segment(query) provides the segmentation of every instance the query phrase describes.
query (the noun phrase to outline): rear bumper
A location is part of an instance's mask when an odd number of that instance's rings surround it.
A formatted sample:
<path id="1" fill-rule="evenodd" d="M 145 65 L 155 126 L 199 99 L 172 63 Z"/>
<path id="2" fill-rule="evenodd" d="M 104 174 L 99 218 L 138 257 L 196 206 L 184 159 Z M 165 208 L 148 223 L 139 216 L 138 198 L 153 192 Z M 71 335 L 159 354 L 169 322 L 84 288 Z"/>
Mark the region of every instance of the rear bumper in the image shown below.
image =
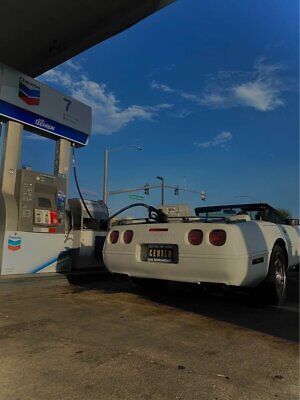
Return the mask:
<path id="1" fill-rule="evenodd" d="M 173 281 L 198 283 L 203 282 L 217 283 L 236 286 L 256 286 L 264 279 L 267 274 L 268 266 L 268 254 L 262 254 L 227 257 L 217 257 L 209 255 L 194 256 L 189 254 L 182 254 L 180 255 L 178 264 L 157 263 L 140 260 L 135 253 L 131 252 L 111 250 L 110 246 L 104 250 L 104 262 L 107 268 L 113 273 L 125 274 L 129 276 L 138 277 L 169 280 Z M 263 257 L 263 261 L 253 265 L 252 260 L 256 257 Z"/>

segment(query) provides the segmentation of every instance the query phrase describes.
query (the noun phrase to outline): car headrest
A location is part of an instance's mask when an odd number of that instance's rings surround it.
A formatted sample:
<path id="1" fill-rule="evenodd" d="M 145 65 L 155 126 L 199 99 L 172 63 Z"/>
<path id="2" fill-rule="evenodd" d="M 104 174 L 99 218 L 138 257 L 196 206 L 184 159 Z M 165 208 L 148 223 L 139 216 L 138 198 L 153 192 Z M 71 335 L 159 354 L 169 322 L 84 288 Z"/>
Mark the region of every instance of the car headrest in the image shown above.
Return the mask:
<path id="1" fill-rule="evenodd" d="M 236 215 L 229 217 L 229 220 L 232 221 L 250 221 L 251 219 L 249 215 L 247 214 L 239 214 L 241 215 Z"/>

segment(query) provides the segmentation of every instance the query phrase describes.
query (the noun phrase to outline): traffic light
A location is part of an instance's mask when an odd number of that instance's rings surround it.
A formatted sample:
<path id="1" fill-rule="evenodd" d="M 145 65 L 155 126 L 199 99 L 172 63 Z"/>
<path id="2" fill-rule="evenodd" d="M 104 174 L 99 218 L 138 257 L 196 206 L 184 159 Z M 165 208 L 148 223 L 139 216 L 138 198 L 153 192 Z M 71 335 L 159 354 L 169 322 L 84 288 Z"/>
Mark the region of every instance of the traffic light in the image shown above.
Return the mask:
<path id="1" fill-rule="evenodd" d="M 149 195 L 150 189 L 150 187 L 148 183 L 147 182 L 144 186 L 144 193 L 145 195 Z"/>
<path id="2" fill-rule="evenodd" d="M 177 185 L 174 190 L 174 195 L 178 196 L 179 194 L 179 188 Z"/>
<path id="3" fill-rule="evenodd" d="M 207 200 L 206 199 L 206 195 L 205 192 L 202 191 L 200 194 L 202 202 L 203 201 Z"/>

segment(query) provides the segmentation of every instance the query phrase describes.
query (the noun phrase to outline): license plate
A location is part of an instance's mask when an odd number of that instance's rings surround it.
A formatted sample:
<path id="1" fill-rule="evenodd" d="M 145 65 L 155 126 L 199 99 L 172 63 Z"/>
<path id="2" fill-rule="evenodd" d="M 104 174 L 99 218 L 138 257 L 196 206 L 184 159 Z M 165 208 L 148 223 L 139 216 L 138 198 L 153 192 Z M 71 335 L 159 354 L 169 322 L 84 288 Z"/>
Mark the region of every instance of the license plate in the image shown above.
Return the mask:
<path id="1" fill-rule="evenodd" d="M 147 261 L 151 262 L 170 263 L 178 263 L 178 247 L 177 245 L 167 244 L 148 244 L 147 253 Z"/>

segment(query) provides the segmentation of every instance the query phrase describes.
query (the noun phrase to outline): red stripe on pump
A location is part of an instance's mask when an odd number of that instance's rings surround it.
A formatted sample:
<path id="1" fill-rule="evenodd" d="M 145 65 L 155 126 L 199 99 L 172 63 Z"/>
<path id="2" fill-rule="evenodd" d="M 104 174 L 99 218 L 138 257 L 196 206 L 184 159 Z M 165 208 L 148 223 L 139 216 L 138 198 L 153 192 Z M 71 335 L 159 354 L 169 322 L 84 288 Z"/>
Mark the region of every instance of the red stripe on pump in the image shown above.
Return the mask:
<path id="1" fill-rule="evenodd" d="M 164 232 L 168 231 L 168 228 L 151 228 L 150 227 L 149 232 Z"/>

